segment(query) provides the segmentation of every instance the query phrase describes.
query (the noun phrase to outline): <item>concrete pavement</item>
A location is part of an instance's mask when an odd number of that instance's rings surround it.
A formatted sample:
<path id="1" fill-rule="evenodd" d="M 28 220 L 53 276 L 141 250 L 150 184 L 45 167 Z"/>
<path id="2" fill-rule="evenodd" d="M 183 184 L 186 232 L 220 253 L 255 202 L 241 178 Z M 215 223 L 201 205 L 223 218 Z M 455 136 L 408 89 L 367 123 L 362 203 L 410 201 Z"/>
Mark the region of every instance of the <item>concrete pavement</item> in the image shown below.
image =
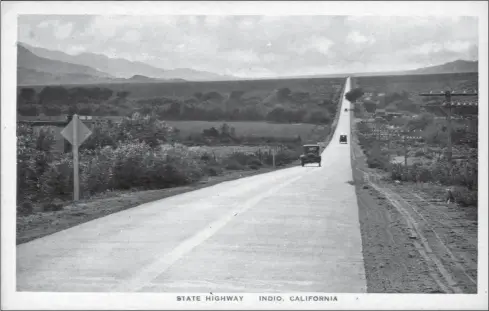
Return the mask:
<path id="1" fill-rule="evenodd" d="M 43 238 L 19 245 L 17 249 L 17 291 L 74 291 L 91 292 L 108 291 L 115 292 L 138 291 L 163 292 L 301 292 L 354 293 L 366 292 L 366 285 L 357 201 L 354 187 L 347 182 L 353 180 L 350 159 L 350 146 L 338 144 L 340 132 L 350 135 L 350 112 L 344 112 L 350 102 L 343 100 L 338 126 L 330 144 L 323 152 L 322 168 L 314 165 L 286 169 L 224 183 L 154 202 L 88 222 Z M 347 79 L 346 92 L 351 87 Z"/>

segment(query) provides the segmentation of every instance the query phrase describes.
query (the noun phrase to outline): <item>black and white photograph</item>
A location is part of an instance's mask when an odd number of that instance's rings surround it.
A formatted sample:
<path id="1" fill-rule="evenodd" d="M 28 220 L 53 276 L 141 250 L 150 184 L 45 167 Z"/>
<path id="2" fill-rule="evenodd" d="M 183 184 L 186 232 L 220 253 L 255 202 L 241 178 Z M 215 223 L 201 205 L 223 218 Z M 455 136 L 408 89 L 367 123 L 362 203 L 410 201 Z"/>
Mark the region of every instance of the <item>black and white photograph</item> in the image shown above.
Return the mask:
<path id="1" fill-rule="evenodd" d="M 484 1 L 385 2 L 379 1 L 249 1 L 57 1 L 2 1 L 1 197 L 2 251 L 2 309 L 118 309 L 461 309 L 488 310 L 487 253 L 487 107 L 488 3 Z"/>

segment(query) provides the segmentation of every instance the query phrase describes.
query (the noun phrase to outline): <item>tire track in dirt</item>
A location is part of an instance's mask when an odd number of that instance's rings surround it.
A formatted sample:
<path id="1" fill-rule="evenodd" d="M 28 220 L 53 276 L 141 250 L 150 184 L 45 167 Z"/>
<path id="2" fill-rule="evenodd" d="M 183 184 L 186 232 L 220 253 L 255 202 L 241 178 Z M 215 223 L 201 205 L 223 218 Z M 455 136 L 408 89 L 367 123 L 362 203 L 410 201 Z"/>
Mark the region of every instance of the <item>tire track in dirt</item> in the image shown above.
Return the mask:
<path id="1" fill-rule="evenodd" d="M 410 227 L 421 240 L 421 244 L 428 256 L 430 261 L 435 265 L 438 271 L 442 276 L 450 288 L 455 293 L 472 292 L 471 286 L 466 284 L 470 284 L 476 288 L 476 281 L 470 276 L 469 276 L 464 268 L 430 225 L 426 218 L 421 215 L 413 205 L 403 200 L 402 196 L 389 189 L 379 187 L 373 184 L 373 187 L 386 195 L 394 206 L 404 215 Z M 460 288 L 462 285 L 464 288 Z"/>
<path id="2" fill-rule="evenodd" d="M 372 183 L 369 184 L 378 191 L 386 196 L 392 204 L 404 217 L 407 223 L 410 233 L 410 238 L 415 239 L 419 238 L 420 242 L 415 241 L 414 243 L 419 252 L 422 256 L 429 264 L 433 268 L 441 275 L 444 281 L 445 292 L 447 290 L 452 293 L 462 293 L 462 290 L 458 287 L 457 283 L 433 250 L 433 249 L 425 235 L 423 234 L 419 224 L 402 205 L 396 197 L 398 195 L 390 191 L 381 188 Z M 439 282 L 441 281 L 437 276 L 435 281 Z"/>
<path id="3" fill-rule="evenodd" d="M 456 257 L 440 236 L 438 234 L 434 227 L 429 225 L 429 223 L 423 215 L 423 214 L 416 206 L 412 204 L 408 201 L 406 204 L 425 222 L 428 229 L 432 231 L 438 241 L 454 263 L 459 270 L 475 285 L 477 284 L 477 281 L 467 273 L 466 269 L 462 265 L 462 261 Z M 477 269 L 477 263 L 473 262 L 473 260 L 469 259 L 466 262 L 466 264 L 469 264 L 469 269 Z M 464 231 L 454 229 L 454 227 L 451 227 L 452 230 L 457 232 L 462 236 Z M 406 193 L 407 195 L 411 195 L 410 193 Z M 470 241 L 466 240 L 467 244 Z"/>
<path id="4" fill-rule="evenodd" d="M 379 197 L 371 186 L 364 187 L 368 181 L 363 178 L 367 177 L 362 170 L 365 166 L 363 153 L 358 152 L 359 148 L 355 148 L 355 143 L 352 143 L 352 166 L 358 201 L 364 258 L 367 281 L 367 289 L 369 293 L 416 293 L 439 292 L 448 292 L 448 288 L 443 283 L 426 263 L 425 259 L 418 252 L 419 247 L 411 240 L 406 232 L 404 216 L 397 211 L 394 207 L 379 201 Z"/>

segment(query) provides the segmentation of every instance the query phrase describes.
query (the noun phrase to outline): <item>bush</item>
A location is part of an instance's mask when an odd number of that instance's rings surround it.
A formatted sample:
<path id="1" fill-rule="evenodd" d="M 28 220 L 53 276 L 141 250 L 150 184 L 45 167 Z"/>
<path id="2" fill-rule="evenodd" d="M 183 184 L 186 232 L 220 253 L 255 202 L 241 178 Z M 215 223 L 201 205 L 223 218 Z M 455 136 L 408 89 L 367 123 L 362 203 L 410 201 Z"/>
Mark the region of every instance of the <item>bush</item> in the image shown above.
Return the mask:
<path id="1" fill-rule="evenodd" d="M 420 157 L 425 156 L 425 153 L 421 150 L 417 150 L 415 153 L 415 157 Z"/>
<path id="2" fill-rule="evenodd" d="M 114 168 L 113 155 L 114 151 L 109 147 L 105 147 L 99 151 L 97 155 L 90 159 L 87 163 L 84 170 L 81 175 L 83 193 L 87 193 L 92 194 L 106 191 L 114 188 L 114 184 L 113 173 Z"/>
<path id="3" fill-rule="evenodd" d="M 235 162 L 240 164 L 240 166 L 247 166 L 245 165 L 251 164 L 251 161 L 259 161 L 259 159 L 255 157 L 255 155 L 247 153 L 241 152 L 232 152 L 227 158 L 231 161 L 235 161 Z"/>
<path id="4" fill-rule="evenodd" d="M 250 165 L 249 168 L 253 170 L 258 170 L 260 167 L 261 166 L 255 165 Z"/>
<path id="5" fill-rule="evenodd" d="M 225 169 L 230 170 L 243 170 L 244 168 L 245 167 L 236 160 L 234 159 L 227 159 L 224 163 L 224 165 Z"/>
<path id="6" fill-rule="evenodd" d="M 25 215 L 30 214 L 33 212 L 33 207 L 31 202 L 22 202 L 20 206 L 17 207 L 17 213 L 21 215 Z"/>
<path id="7" fill-rule="evenodd" d="M 258 167 L 258 168 L 262 166 L 264 164 L 257 158 L 249 158 L 247 162 L 247 165 L 251 167 L 252 166 Z"/>
<path id="8" fill-rule="evenodd" d="M 381 159 L 377 158 L 371 158 L 367 159 L 368 168 L 383 168 L 384 166 L 384 164 Z"/>
<path id="9" fill-rule="evenodd" d="M 39 178 L 41 192 L 47 197 L 62 196 L 70 195 L 73 191 L 73 163 L 69 153 L 64 158 L 49 164 L 48 168 L 44 174 Z"/>
<path id="10" fill-rule="evenodd" d="M 455 202 L 465 207 L 472 206 L 477 207 L 478 205 L 478 192 L 476 191 L 471 191 L 464 187 L 453 187 L 455 188 L 451 191 L 455 199 Z"/>
<path id="11" fill-rule="evenodd" d="M 217 176 L 222 173 L 222 169 L 219 167 L 211 166 L 213 167 L 207 167 L 205 171 L 210 176 Z"/>

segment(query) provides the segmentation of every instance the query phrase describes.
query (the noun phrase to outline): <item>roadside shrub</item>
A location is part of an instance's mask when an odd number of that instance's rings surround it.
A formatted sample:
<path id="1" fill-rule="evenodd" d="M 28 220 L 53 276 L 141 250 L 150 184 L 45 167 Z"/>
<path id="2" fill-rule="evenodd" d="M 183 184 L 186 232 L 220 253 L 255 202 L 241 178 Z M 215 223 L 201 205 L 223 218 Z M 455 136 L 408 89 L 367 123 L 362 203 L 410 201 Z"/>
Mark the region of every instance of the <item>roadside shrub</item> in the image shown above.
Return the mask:
<path id="1" fill-rule="evenodd" d="M 250 165 L 249 168 L 253 170 L 258 170 L 260 167 L 261 166 L 255 165 Z"/>
<path id="2" fill-rule="evenodd" d="M 17 124 L 17 189 L 19 202 L 28 197 L 37 195 L 39 192 L 39 177 L 48 169 L 49 163 L 53 161 L 54 157 L 51 153 L 51 147 L 54 141 L 53 133 L 47 127 L 43 127 L 38 131 L 34 131 L 34 127 L 26 124 Z"/>
<path id="3" fill-rule="evenodd" d="M 452 193 L 455 199 L 456 203 L 457 203 L 464 207 L 472 206 L 477 207 L 478 205 L 478 192 L 469 190 L 467 188 L 458 186 L 453 188 Z"/>
<path id="4" fill-rule="evenodd" d="M 253 154 L 250 154 L 242 152 L 234 152 L 227 156 L 228 160 L 234 161 L 238 163 L 242 166 L 244 166 L 248 165 L 251 160 L 256 159 L 259 161 Z"/>
<path id="5" fill-rule="evenodd" d="M 218 166 L 209 166 L 211 167 L 206 167 L 205 172 L 207 174 L 210 176 L 217 176 L 222 173 L 222 168 Z"/>
<path id="6" fill-rule="evenodd" d="M 145 159 L 150 153 L 150 147 L 145 142 L 123 144 L 114 150 L 113 165 L 114 187 L 118 189 L 128 189 L 137 185 L 140 184 L 142 175 L 145 170 L 143 165 L 148 165 L 148 163 L 143 163 Z"/>
<path id="7" fill-rule="evenodd" d="M 73 191 L 73 164 L 72 160 L 67 153 L 67 156 L 57 161 L 53 162 L 49 164 L 47 169 L 44 173 L 39 179 L 41 192 L 47 197 L 52 196 L 63 196 L 71 194 Z"/>
<path id="8" fill-rule="evenodd" d="M 371 158 L 367 159 L 368 168 L 383 168 L 384 166 L 384 164 L 380 158 Z"/>
<path id="9" fill-rule="evenodd" d="M 17 213 L 21 215 L 27 215 L 32 213 L 33 211 L 33 207 L 31 202 L 23 202 L 18 206 L 17 207 Z"/>
<path id="10" fill-rule="evenodd" d="M 250 158 L 247 163 L 247 164 L 251 169 L 252 165 L 253 167 L 257 167 L 258 168 L 262 166 L 264 164 L 257 158 Z"/>
<path id="11" fill-rule="evenodd" d="M 430 169 L 428 167 L 424 167 L 424 166 L 420 168 L 417 173 L 418 173 L 418 177 L 420 182 L 429 182 L 433 180 Z"/>
<path id="12" fill-rule="evenodd" d="M 225 164 L 225 168 L 228 170 L 242 170 L 244 168 L 241 164 L 234 160 L 228 160 Z"/>
<path id="13" fill-rule="evenodd" d="M 104 147 L 97 154 L 87 161 L 87 163 L 81 175 L 83 193 L 92 194 L 113 189 L 114 185 L 114 177 L 113 173 L 114 169 L 114 153 L 113 149 L 109 147 Z"/>
<path id="14" fill-rule="evenodd" d="M 420 157 L 425 156 L 425 153 L 421 150 L 417 150 L 414 155 L 416 157 Z"/>
<path id="15" fill-rule="evenodd" d="M 276 165 L 278 166 L 282 166 L 290 163 L 294 161 L 298 160 L 298 159 L 300 155 L 298 152 L 290 150 L 281 150 L 283 151 L 279 151 L 276 155 Z"/>

